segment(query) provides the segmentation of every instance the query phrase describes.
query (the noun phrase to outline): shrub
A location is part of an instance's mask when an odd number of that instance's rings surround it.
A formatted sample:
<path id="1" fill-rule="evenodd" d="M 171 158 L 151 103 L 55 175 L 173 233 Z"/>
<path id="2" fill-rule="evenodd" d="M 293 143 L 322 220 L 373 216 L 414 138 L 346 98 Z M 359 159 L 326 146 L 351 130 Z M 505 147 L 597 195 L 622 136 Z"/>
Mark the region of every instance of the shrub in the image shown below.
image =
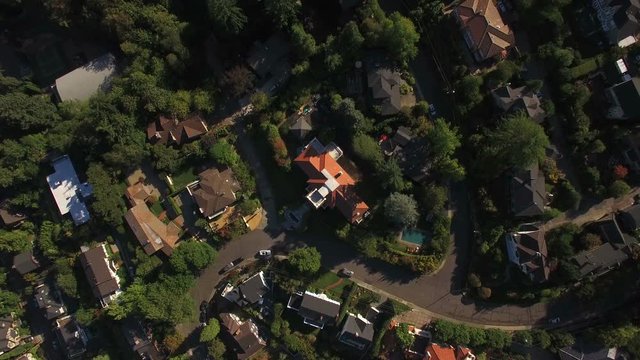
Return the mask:
<path id="1" fill-rule="evenodd" d="M 468 280 L 469 286 L 470 286 L 474 288 L 479 288 L 483 285 L 482 284 L 480 279 L 476 274 L 472 273 L 470 275 L 469 273 Z"/>
<path id="2" fill-rule="evenodd" d="M 615 180 L 609 187 L 608 191 L 610 196 L 615 198 L 619 198 L 627 194 L 631 189 L 630 187 L 625 181 L 621 180 Z"/>
<path id="3" fill-rule="evenodd" d="M 477 289 L 479 297 L 485 300 L 490 298 L 492 294 L 491 288 L 485 287 L 481 287 Z"/>
<path id="4" fill-rule="evenodd" d="M 212 318 L 209 323 L 202 330 L 200 336 L 200 342 L 204 342 L 206 343 L 211 341 L 215 339 L 218 335 L 220 331 L 220 326 L 218 321 L 214 318 Z"/>

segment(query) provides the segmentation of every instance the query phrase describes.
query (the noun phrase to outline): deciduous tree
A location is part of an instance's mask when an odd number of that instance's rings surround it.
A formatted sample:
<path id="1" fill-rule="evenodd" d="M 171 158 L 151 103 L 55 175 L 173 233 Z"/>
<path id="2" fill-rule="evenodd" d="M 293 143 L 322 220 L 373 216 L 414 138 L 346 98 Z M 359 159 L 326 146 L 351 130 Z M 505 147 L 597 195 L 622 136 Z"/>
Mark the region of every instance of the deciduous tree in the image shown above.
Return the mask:
<path id="1" fill-rule="evenodd" d="M 321 264 L 321 256 L 315 247 L 305 247 L 303 248 L 295 249 L 289 254 L 288 261 L 289 265 L 298 273 L 304 275 L 310 275 L 318 272 L 320 268 Z"/>
<path id="2" fill-rule="evenodd" d="M 417 222 L 419 214 L 417 210 L 417 204 L 413 197 L 409 195 L 398 193 L 393 193 L 384 201 L 384 212 L 386 217 L 394 224 L 400 227 L 409 227 L 413 225 Z"/>

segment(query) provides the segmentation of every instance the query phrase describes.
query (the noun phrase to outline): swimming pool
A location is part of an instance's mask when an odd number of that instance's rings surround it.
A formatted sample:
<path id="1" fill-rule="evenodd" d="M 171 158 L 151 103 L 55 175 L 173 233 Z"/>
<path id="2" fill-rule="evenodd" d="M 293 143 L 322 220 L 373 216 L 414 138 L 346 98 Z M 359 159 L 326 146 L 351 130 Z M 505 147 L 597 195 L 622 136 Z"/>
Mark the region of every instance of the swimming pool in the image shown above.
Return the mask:
<path id="1" fill-rule="evenodd" d="M 408 229 L 403 231 L 401 239 L 404 241 L 412 243 L 419 245 L 422 245 L 430 240 L 426 233 L 423 231 L 416 229 Z"/>

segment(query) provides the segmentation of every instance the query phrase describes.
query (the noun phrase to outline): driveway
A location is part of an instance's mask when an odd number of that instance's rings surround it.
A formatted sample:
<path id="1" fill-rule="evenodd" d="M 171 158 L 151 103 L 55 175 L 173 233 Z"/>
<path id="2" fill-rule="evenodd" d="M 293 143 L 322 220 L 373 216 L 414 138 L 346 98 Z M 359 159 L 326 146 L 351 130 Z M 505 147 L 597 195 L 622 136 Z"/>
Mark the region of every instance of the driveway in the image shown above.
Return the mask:
<path id="1" fill-rule="evenodd" d="M 257 230 L 246 234 L 229 242 L 220 249 L 214 263 L 205 269 L 197 279 L 195 285 L 190 291 L 196 307 L 195 314 L 199 311 L 197 308 L 202 301 L 209 301 L 213 296 L 217 285 L 222 280 L 223 276 L 218 273 L 224 266 L 239 257 L 243 257 L 246 259 L 253 257 L 260 249 L 268 249 L 283 240 L 283 236 L 273 238 L 265 232 L 260 230 Z M 177 330 L 186 337 L 195 329 L 198 327 L 199 323 L 195 322 L 177 325 Z"/>

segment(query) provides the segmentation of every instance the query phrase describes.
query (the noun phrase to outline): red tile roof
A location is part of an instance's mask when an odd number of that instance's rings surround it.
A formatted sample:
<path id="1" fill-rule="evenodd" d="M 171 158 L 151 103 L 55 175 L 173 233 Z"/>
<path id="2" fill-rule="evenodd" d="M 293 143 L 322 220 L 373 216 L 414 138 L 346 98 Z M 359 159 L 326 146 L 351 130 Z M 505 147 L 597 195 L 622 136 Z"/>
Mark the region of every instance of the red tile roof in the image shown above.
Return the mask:
<path id="1" fill-rule="evenodd" d="M 453 348 L 441 346 L 437 344 L 432 343 L 427 347 L 427 351 L 431 357 L 427 357 L 427 359 L 432 360 L 456 360 L 455 350 Z"/>
<path id="2" fill-rule="evenodd" d="M 294 159 L 294 163 L 298 165 L 309 178 L 307 182 L 309 185 L 309 189 L 320 188 L 328 181 L 323 171 L 337 180 L 338 186 L 332 193 L 328 195 L 326 203 L 328 207 L 333 208 L 337 207 L 340 212 L 352 223 L 356 223 L 362 220 L 369 209 L 368 205 L 356 194 L 354 186 L 356 182 L 350 175 L 325 149 L 321 152 L 310 143 L 299 156 Z M 318 140 L 314 139 L 313 142 Z"/>

